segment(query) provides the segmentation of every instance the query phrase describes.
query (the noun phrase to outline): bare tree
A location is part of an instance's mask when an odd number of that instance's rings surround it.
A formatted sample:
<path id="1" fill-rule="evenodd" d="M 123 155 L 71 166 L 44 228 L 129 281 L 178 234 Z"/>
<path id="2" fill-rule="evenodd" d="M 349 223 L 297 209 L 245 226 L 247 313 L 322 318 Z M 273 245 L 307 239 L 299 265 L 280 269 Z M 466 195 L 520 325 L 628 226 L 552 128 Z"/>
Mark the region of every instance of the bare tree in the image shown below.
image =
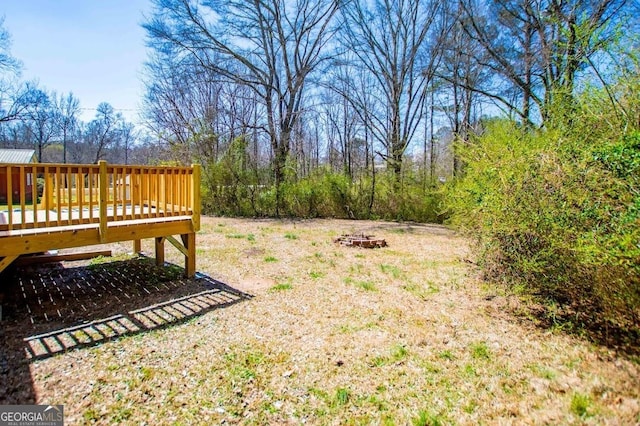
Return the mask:
<path id="1" fill-rule="evenodd" d="M 261 131 L 255 123 L 259 107 L 254 92 L 246 86 L 220 78 L 218 74 L 211 70 L 203 67 L 191 57 L 180 60 L 173 54 L 156 52 L 152 60 L 147 65 L 147 92 L 145 98 L 145 116 L 147 120 L 147 127 L 156 135 L 170 145 L 176 159 L 183 162 L 197 161 L 204 165 L 213 164 L 219 161 L 233 139 L 240 136 L 245 137 L 252 135 L 254 150 L 254 162 L 257 161 L 257 136 Z"/>
<path id="2" fill-rule="evenodd" d="M 43 156 L 43 150 L 53 143 L 57 135 L 58 128 L 56 124 L 56 113 L 50 97 L 44 90 L 33 88 L 31 95 L 32 99 L 22 116 L 22 121 L 26 129 L 28 134 L 33 141 L 38 161 L 44 161 Z"/>
<path id="3" fill-rule="evenodd" d="M 96 109 L 96 116 L 92 121 L 88 123 L 85 130 L 83 148 L 77 153 L 82 158 L 82 162 L 88 161 L 92 163 L 96 163 L 100 160 L 104 159 L 110 147 L 116 143 L 118 136 L 117 134 L 118 124 L 122 119 L 115 111 L 111 105 L 106 102 L 101 102 Z"/>
<path id="4" fill-rule="evenodd" d="M 21 63 L 17 59 L 12 56 L 10 51 L 11 43 L 11 37 L 8 31 L 4 27 L 4 16 L 0 20 L 0 73 L 17 73 L 21 67 Z"/>
<path id="5" fill-rule="evenodd" d="M 376 94 L 379 112 L 368 117 L 374 135 L 385 148 L 386 152 L 381 153 L 399 181 L 404 153 L 419 127 L 426 99 L 426 87 L 433 77 L 440 58 L 438 45 L 446 23 L 441 20 L 441 2 L 428 0 L 377 0 L 371 1 L 356 0 L 345 3 L 341 10 L 344 21 L 342 43 L 358 59 L 353 65 L 372 76 L 374 85 L 371 89 Z"/>
<path id="6" fill-rule="evenodd" d="M 195 159 L 204 163 L 218 161 L 220 152 L 218 134 L 222 85 L 216 82 L 213 74 L 191 58 L 179 58 L 173 53 L 158 52 L 147 65 L 148 79 L 145 100 L 145 113 L 148 128 L 161 139 L 166 141 L 175 153 L 175 157 L 181 161 L 189 162 Z"/>
<path id="7" fill-rule="evenodd" d="M 341 105 L 342 112 L 325 112 L 325 114 L 336 114 L 346 113 L 350 117 L 344 117 L 346 126 L 339 126 L 340 119 L 325 117 L 329 122 L 325 124 L 325 132 L 342 132 L 342 135 L 334 134 L 327 148 L 329 160 L 335 164 L 335 154 L 340 148 L 335 146 L 341 141 L 345 142 L 345 148 L 363 149 L 363 169 L 371 174 L 368 204 L 368 214 L 372 213 L 376 190 L 376 147 L 383 139 L 384 132 L 378 132 L 375 138 L 377 122 L 372 117 L 384 116 L 384 99 L 376 88 L 378 81 L 370 72 L 363 72 L 362 67 L 357 67 L 357 58 L 348 52 L 339 59 L 333 61 L 331 69 L 324 83 L 327 88 L 339 95 L 340 101 L 329 98 L 329 102 Z M 330 122 L 335 120 L 336 126 Z M 325 105 L 326 109 L 331 107 Z M 351 131 L 356 133 L 350 135 Z M 350 115 L 355 113 L 355 117 Z"/>
<path id="8" fill-rule="evenodd" d="M 353 178 L 357 166 L 363 167 L 366 160 L 359 161 L 362 156 L 361 150 L 363 140 L 358 138 L 363 122 L 355 110 L 352 102 L 342 94 L 350 91 L 349 82 L 344 79 L 337 79 L 331 82 L 335 89 L 326 90 L 322 107 L 322 113 L 325 135 L 328 141 L 329 161 L 333 168 L 345 173 L 349 178 Z M 351 93 L 351 97 L 355 99 L 355 94 Z M 345 66 L 341 71 L 348 71 Z"/>
<path id="9" fill-rule="evenodd" d="M 476 112 L 477 107 L 481 101 L 478 91 L 485 89 L 491 82 L 491 75 L 483 64 L 487 62 L 488 57 L 481 45 L 464 31 L 464 27 L 467 23 L 465 14 L 462 5 L 450 4 L 446 11 L 447 18 L 451 24 L 446 39 L 442 42 L 443 58 L 442 63 L 437 72 L 439 88 L 439 106 L 448 120 L 454 139 L 453 171 L 458 174 L 462 167 L 456 148 L 458 143 L 466 143 L 470 133 L 475 125 L 478 118 Z M 429 146 L 430 158 L 431 181 L 434 180 L 435 165 L 434 154 L 437 150 L 433 126 L 431 126 L 431 134 Z M 430 117 L 432 121 L 436 105 L 432 90 L 431 112 Z"/>
<path id="10" fill-rule="evenodd" d="M 121 160 L 126 164 L 129 164 L 130 158 L 131 153 L 138 138 L 138 133 L 136 129 L 134 124 L 123 119 L 119 121 L 117 128 L 118 138 L 118 145 L 117 150 L 122 156 Z"/>
<path id="11" fill-rule="evenodd" d="M 276 215 L 281 207 L 280 186 L 285 176 L 285 167 L 291 144 L 291 136 L 300 113 L 305 86 L 311 74 L 326 59 L 325 46 L 331 34 L 331 23 L 338 6 L 337 0 L 254 0 L 204 1 L 196 3 L 188 0 L 155 0 L 155 11 L 153 16 L 144 26 L 147 31 L 150 45 L 157 50 L 177 49 L 184 55 L 191 55 L 204 67 L 211 70 L 228 80 L 251 88 L 265 109 L 265 130 L 269 136 L 274 158 L 273 164 L 276 189 Z"/>
<path id="12" fill-rule="evenodd" d="M 19 149 L 33 149 L 34 145 L 31 139 L 26 125 L 21 121 L 14 120 L 1 123 L 0 132 L 0 147 L 4 148 Z"/>
<path id="13" fill-rule="evenodd" d="M 614 38 L 620 12 L 627 5 L 627 0 L 490 0 L 485 4 L 472 0 L 460 0 L 460 5 L 464 12 L 464 29 L 469 36 L 483 47 L 487 60 L 481 60 L 482 64 L 509 84 L 504 90 L 474 88 L 479 92 L 501 104 L 510 111 L 515 113 L 526 123 L 532 123 L 534 106 L 543 122 L 556 97 L 569 98 L 573 95 L 576 79 L 581 71 L 592 64 L 590 58 L 607 48 Z"/>
<path id="14" fill-rule="evenodd" d="M 0 81 L 0 123 L 4 123 L 24 119 L 28 108 L 35 108 L 41 101 L 41 97 L 40 89 L 37 88 L 37 84 L 30 82 L 24 83 L 15 81 Z"/>
<path id="15" fill-rule="evenodd" d="M 55 117 L 59 135 L 62 139 L 63 151 L 63 162 L 67 163 L 67 145 L 69 141 L 69 137 L 74 134 L 74 131 L 78 124 L 78 116 L 80 109 L 79 99 L 77 98 L 70 92 L 66 95 L 61 94 L 59 98 L 55 92 L 52 95 L 53 107 L 55 111 Z"/>
<path id="16" fill-rule="evenodd" d="M 4 27 L 4 18 L 0 18 L 0 123 L 8 122 L 20 119 L 27 107 L 38 100 L 33 91 L 33 84 L 22 84 L 18 81 L 22 67 L 22 63 L 11 55 L 11 37 L 8 31 Z"/>

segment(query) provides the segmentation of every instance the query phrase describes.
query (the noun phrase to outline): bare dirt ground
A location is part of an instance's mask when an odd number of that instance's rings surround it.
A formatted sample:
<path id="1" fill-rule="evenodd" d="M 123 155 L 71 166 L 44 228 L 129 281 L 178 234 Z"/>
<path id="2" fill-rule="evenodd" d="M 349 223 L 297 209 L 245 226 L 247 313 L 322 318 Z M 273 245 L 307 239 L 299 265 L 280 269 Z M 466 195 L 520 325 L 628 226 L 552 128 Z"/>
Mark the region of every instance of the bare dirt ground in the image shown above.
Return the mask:
<path id="1" fill-rule="evenodd" d="M 517 297 L 505 295 L 499 288 L 479 282 L 468 258 L 467 242 L 442 226 L 333 220 L 294 221 L 205 218 L 197 239 L 199 276 L 192 280 L 180 279 L 180 267 L 156 268 L 151 259 L 126 256 L 131 244 L 112 246 L 117 258 L 24 268 L 2 278 L 5 291 L 5 319 L 0 325 L 3 343 L 0 353 L 0 403 L 63 404 L 68 424 L 435 424 L 640 424 L 640 369 L 637 362 L 558 330 L 540 328 L 518 312 L 526 311 Z M 331 241 L 342 233 L 369 233 L 385 239 L 389 247 L 372 250 L 343 247 Z M 167 243 L 167 261 L 182 266 L 181 254 Z M 143 251 L 153 257 L 151 241 L 144 241 Z"/>

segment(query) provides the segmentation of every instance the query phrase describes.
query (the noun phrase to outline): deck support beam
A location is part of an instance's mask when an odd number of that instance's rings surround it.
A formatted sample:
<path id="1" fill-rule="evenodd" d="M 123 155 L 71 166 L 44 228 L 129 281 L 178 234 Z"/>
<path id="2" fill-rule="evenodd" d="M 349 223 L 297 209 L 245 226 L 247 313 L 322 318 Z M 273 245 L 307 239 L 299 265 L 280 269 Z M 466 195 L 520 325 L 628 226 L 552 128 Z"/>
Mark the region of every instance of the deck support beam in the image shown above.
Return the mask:
<path id="1" fill-rule="evenodd" d="M 156 237 L 155 240 L 155 253 L 156 265 L 159 266 L 163 266 L 165 261 L 164 256 L 165 258 L 165 252 L 164 247 L 165 237 Z"/>
<path id="2" fill-rule="evenodd" d="M 185 274 L 187 278 L 195 277 L 196 269 L 196 244 L 195 233 L 190 233 L 181 235 L 184 245 L 188 252 L 185 255 Z"/>
<path id="3" fill-rule="evenodd" d="M 186 247 L 186 243 L 184 242 L 184 238 L 181 234 L 181 237 L 184 243 L 180 243 L 177 239 L 172 236 L 167 236 L 166 239 L 168 241 L 177 249 L 184 255 L 187 256 L 188 252 Z"/>
<path id="4" fill-rule="evenodd" d="M 185 256 L 185 276 L 188 278 L 194 277 L 196 270 L 196 252 L 195 233 L 180 234 L 182 243 L 172 236 L 165 237 L 162 239 L 168 241 Z M 156 238 L 156 262 L 158 262 L 158 243 Z M 164 256 L 164 246 L 161 247 L 162 256 Z M 163 261 L 164 263 L 164 257 L 162 257 Z M 164 244 L 163 240 L 162 244 Z"/>
<path id="5" fill-rule="evenodd" d="M 9 266 L 18 256 L 16 255 L 10 255 L 4 257 L 0 259 L 0 272 L 1 272 Z"/>

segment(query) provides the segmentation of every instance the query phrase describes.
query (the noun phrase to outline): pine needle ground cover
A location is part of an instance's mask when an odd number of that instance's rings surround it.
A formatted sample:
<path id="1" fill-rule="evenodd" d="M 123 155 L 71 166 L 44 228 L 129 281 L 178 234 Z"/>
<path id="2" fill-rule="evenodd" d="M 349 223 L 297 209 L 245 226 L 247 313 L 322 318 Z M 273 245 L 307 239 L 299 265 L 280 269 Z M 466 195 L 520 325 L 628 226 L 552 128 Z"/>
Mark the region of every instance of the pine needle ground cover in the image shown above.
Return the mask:
<path id="1" fill-rule="evenodd" d="M 467 241 L 444 227 L 417 224 L 329 220 L 296 221 L 205 218 L 198 237 L 198 271 L 208 278 L 182 280 L 173 268 L 159 270 L 147 259 L 116 258 L 114 262 L 134 262 L 136 273 L 117 279 L 118 268 L 109 269 L 110 260 L 87 262 L 87 271 L 116 279 L 121 291 L 110 291 L 108 283 L 92 297 L 96 305 L 69 315 L 77 322 L 122 314 L 133 319 L 143 305 L 164 306 L 172 300 L 183 300 L 174 313 L 191 309 L 193 315 L 111 339 L 37 358 L 18 360 L 15 368 L 3 368 L 0 374 L 16 391 L 0 394 L 0 403 L 20 403 L 20 386 L 28 386 L 35 403 L 64 405 L 68 424 L 303 424 L 623 424 L 640 422 L 640 368 L 636 360 L 554 328 L 539 327 L 522 300 L 478 280 Z M 5 339 L 15 341 L 54 328 L 55 320 L 23 321 L 17 312 L 3 324 Z M 333 238 L 346 233 L 366 233 L 385 239 L 389 247 L 367 250 L 333 244 Z M 246 297 L 215 301 L 200 286 L 203 280 L 222 284 L 225 292 Z M 167 248 L 167 261 L 180 265 L 182 254 Z M 12 374 L 23 368 L 23 384 L 16 384 Z M 5 353 L 2 358 L 13 363 L 20 352 Z M 113 245 L 115 252 L 127 253 L 129 245 Z M 144 241 L 143 250 L 153 256 L 152 242 Z M 146 284 L 129 289 L 133 282 Z M 132 295 L 131 303 L 121 292 Z"/>

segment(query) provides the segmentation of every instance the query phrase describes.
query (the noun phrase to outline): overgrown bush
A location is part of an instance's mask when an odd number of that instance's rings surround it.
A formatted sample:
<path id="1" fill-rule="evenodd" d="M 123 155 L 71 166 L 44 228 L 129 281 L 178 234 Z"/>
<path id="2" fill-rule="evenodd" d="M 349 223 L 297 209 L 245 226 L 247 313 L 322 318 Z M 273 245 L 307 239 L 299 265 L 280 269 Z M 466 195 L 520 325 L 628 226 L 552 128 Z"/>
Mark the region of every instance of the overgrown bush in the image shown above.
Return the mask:
<path id="1" fill-rule="evenodd" d="M 378 190 L 374 202 L 372 213 L 375 217 L 381 217 L 389 220 L 406 221 L 413 221 L 427 223 L 442 223 L 445 218 L 442 202 L 442 194 L 436 186 L 426 185 L 410 173 L 405 173 L 403 180 L 399 186 L 392 175 L 383 175 L 378 178 Z"/>
<path id="2" fill-rule="evenodd" d="M 628 330 L 640 330 L 640 134 L 629 121 L 609 109 L 596 108 L 602 98 L 592 94 L 580 99 L 570 116 L 563 116 L 539 130 L 526 129 L 511 121 L 499 120 L 486 123 L 484 133 L 460 148 L 466 167 L 464 175 L 448 188 L 447 199 L 452 221 L 473 236 L 478 242 L 480 264 L 488 278 L 497 279 L 570 308 L 586 322 L 608 325 Z"/>
<path id="3" fill-rule="evenodd" d="M 265 215 L 262 211 L 268 211 L 271 206 L 271 201 L 263 186 L 259 184 L 264 171 L 256 170 L 248 167 L 247 154 L 247 141 L 243 138 L 236 138 L 230 145 L 222 159 L 215 163 L 203 165 L 202 182 L 202 206 L 204 214 L 212 214 L 226 216 L 258 216 Z"/>
<path id="4" fill-rule="evenodd" d="M 411 181 L 398 184 L 390 174 L 378 174 L 374 185 L 372 176 L 363 176 L 353 180 L 343 174 L 333 172 L 326 168 L 319 168 L 306 178 L 285 184 L 283 190 L 287 215 L 295 217 L 326 217 L 360 219 L 378 219 L 425 222 L 442 222 L 443 217 L 440 202 L 440 195 L 433 187 L 425 190 L 421 182 Z"/>
<path id="5" fill-rule="evenodd" d="M 379 173 L 374 179 L 370 174 L 353 179 L 342 173 L 335 172 L 326 167 L 321 167 L 314 170 L 309 176 L 299 179 L 291 177 L 281 186 L 282 206 L 280 214 L 289 217 L 309 218 L 324 217 L 354 219 L 379 219 L 441 223 L 444 218 L 441 205 L 441 194 L 437 189 L 409 176 L 399 184 L 391 174 Z M 203 211 L 206 214 L 229 216 L 275 216 L 276 192 L 274 186 L 259 184 L 268 180 L 269 170 L 244 170 L 237 155 L 227 155 L 218 163 L 205 166 L 203 170 L 202 189 Z"/>

